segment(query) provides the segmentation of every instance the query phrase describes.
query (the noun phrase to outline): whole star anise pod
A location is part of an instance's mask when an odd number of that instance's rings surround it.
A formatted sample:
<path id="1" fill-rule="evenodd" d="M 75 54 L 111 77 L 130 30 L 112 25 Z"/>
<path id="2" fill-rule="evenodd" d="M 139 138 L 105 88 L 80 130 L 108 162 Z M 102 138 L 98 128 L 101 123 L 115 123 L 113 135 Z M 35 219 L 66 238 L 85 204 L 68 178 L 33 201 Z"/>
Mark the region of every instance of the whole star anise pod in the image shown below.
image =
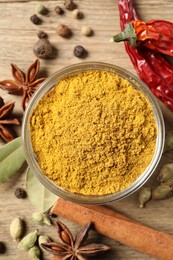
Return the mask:
<path id="1" fill-rule="evenodd" d="M 70 231 L 62 222 L 58 221 L 57 220 L 57 225 L 59 237 L 61 239 L 62 243 L 58 242 L 42 243 L 41 246 L 47 251 L 53 254 L 53 255 L 61 257 L 62 260 L 86 260 L 85 255 L 92 256 L 96 255 L 97 254 L 102 253 L 110 249 L 111 248 L 103 244 L 99 244 L 93 243 L 86 245 L 82 246 L 83 242 L 87 239 L 88 233 L 91 226 L 91 222 L 88 223 L 78 232 L 74 240 L 73 236 Z"/>
<path id="2" fill-rule="evenodd" d="M 14 108 L 15 102 L 10 103 L 5 105 L 4 102 L 4 101 L 0 96 L 0 136 L 7 142 L 9 142 L 14 139 L 14 136 L 10 128 L 8 127 L 11 125 L 19 125 L 20 123 L 18 119 L 13 117 L 12 114 Z"/>
<path id="3" fill-rule="evenodd" d="M 20 95 L 22 95 L 22 107 L 24 111 L 29 101 L 34 92 L 45 79 L 46 78 L 40 78 L 36 79 L 38 75 L 40 67 L 40 63 L 38 59 L 36 59 L 35 62 L 30 65 L 26 73 L 26 74 L 15 65 L 16 64 L 11 64 L 12 70 L 12 74 L 14 78 L 14 80 L 6 80 L 0 81 L 0 88 L 8 91 L 9 94 Z"/>

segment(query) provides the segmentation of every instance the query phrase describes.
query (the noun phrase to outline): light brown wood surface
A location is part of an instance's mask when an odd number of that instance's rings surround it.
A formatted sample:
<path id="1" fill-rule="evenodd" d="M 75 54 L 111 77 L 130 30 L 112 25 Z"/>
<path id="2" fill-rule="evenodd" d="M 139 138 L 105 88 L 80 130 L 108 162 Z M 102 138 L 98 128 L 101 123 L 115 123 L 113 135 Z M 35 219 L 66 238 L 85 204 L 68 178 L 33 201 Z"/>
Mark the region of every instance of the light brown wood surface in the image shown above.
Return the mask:
<path id="1" fill-rule="evenodd" d="M 102 61 L 114 64 L 122 67 L 136 74 L 129 58 L 125 51 L 123 43 L 115 44 L 109 42 L 111 36 L 119 32 L 119 17 L 117 1 L 113 0 L 76 0 L 78 7 L 84 14 L 84 19 L 80 20 L 76 20 L 72 17 L 72 13 L 66 10 L 64 15 L 59 16 L 54 13 L 54 7 L 58 4 L 63 7 L 63 1 L 34 1 L 10 0 L 8 1 L 0 0 L 0 80 L 8 79 L 12 78 L 11 74 L 10 63 L 16 64 L 25 71 L 27 68 L 35 59 L 32 49 L 34 42 L 37 41 L 37 31 L 44 30 L 49 36 L 49 40 L 57 49 L 57 58 L 50 60 L 41 60 L 41 69 L 46 72 L 48 76 L 60 69 L 68 65 L 80 62 L 82 61 L 72 55 L 74 46 L 79 44 L 84 46 L 90 55 L 83 61 Z M 0 240 L 5 242 L 8 249 L 6 255 L 0 255 L 0 259 L 5 260 L 16 260 L 29 259 L 27 252 L 21 251 L 17 248 L 17 243 L 10 237 L 9 230 L 10 223 L 15 217 L 20 216 L 26 220 L 27 224 L 27 228 L 26 233 L 38 229 L 42 232 L 56 239 L 57 235 L 54 228 L 50 228 L 33 224 L 31 216 L 35 210 L 29 199 L 19 200 L 14 196 L 14 192 L 17 187 L 25 187 L 25 174 L 26 166 L 16 176 L 6 183 L 0 186 Z M 158 230 L 173 234 L 173 197 L 169 199 L 161 201 L 151 201 L 144 210 L 138 207 L 137 192 L 131 196 L 121 201 L 111 204 L 110 207 L 141 223 Z M 173 21 L 173 0 L 150 0 L 146 1 L 142 0 L 135 0 L 137 10 L 141 18 L 145 20 L 155 19 L 163 19 Z M 141 254 L 133 249 L 105 237 L 97 235 L 91 232 L 91 236 L 88 241 L 100 241 L 112 247 L 110 252 L 101 257 L 95 257 L 90 259 L 95 259 L 112 260 L 116 259 L 121 260 L 126 259 L 133 260 L 138 259 L 143 260 L 154 259 L 146 255 Z M 29 18 L 35 11 L 36 5 L 42 2 L 51 10 L 47 17 L 43 17 L 43 24 L 38 26 L 31 23 Z M 73 37 L 67 40 L 57 36 L 55 31 L 56 27 L 60 23 L 65 23 L 73 30 Z M 0 95 L 4 98 L 5 102 L 16 101 L 15 112 L 22 120 L 21 97 L 9 95 L 0 89 Z M 157 185 L 156 176 L 162 165 L 169 162 L 173 162 L 173 151 L 163 155 L 160 164 L 148 183 L 153 187 Z M 162 105 L 167 129 L 173 127 L 173 114 Z M 91 37 L 82 36 L 80 30 L 83 25 L 91 26 L 95 34 Z M 75 233 L 79 228 L 79 226 L 64 219 L 63 220 L 71 229 Z M 21 127 L 17 127 L 16 130 L 20 136 Z M 46 255 L 45 259 L 52 259 L 51 255 Z"/>

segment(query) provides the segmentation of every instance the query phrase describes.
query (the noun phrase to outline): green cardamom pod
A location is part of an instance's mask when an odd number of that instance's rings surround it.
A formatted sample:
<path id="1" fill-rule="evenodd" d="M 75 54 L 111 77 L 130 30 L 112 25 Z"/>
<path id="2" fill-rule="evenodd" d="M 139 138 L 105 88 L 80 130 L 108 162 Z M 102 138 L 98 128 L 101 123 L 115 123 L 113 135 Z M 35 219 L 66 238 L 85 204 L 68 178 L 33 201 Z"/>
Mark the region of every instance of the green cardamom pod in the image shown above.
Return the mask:
<path id="1" fill-rule="evenodd" d="M 165 141 L 164 152 L 165 152 L 169 151 L 173 149 L 173 131 L 171 130 L 169 131 L 168 131 L 165 137 Z"/>
<path id="2" fill-rule="evenodd" d="M 172 188 L 163 184 L 158 186 L 152 191 L 152 198 L 156 200 L 160 200 L 168 198 L 172 196 L 173 195 Z"/>
<path id="3" fill-rule="evenodd" d="M 51 221 L 44 213 L 43 223 L 49 226 L 51 225 Z"/>
<path id="4" fill-rule="evenodd" d="M 39 246 L 41 249 L 42 250 L 46 252 L 48 252 L 46 250 L 42 248 L 41 244 L 44 243 L 50 243 L 51 241 L 51 240 L 48 236 L 44 235 L 40 235 L 38 239 L 38 242 Z"/>
<path id="5" fill-rule="evenodd" d="M 32 247 L 33 247 L 37 239 L 37 235 L 38 231 L 37 230 L 35 231 L 30 233 L 23 238 L 18 245 L 18 248 L 24 250 L 28 250 Z"/>
<path id="6" fill-rule="evenodd" d="M 40 260 L 41 254 L 41 252 L 38 246 L 35 245 L 29 249 L 28 253 L 30 257 L 34 260 Z"/>
<path id="7" fill-rule="evenodd" d="M 36 212 L 32 214 L 32 218 L 35 223 L 40 224 L 45 224 L 49 226 L 51 225 L 51 222 L 49 218 L 44 214 L 39 212 Z"/>
<path id="8" fill-rule="evenodd" d="M 165 182 L 164 183 L 165 186 L 168 186 L 173 189 L 173 176 L 170 178 Z"/>
<path id="9" fill-rule="evenodd" d="M 169 163 L 169 164 L 164 165 L 161 169 L 158 175 L 157 180 L 162 183 L 166 182 L 169 178 L 173 177 L 173 163 Z"/>
<path id="10" fill-rule="evenodd" d="M 12 239 L 17 240 L 22 236 L 24 229 L 24 224 L 23 220 L 19 217 L 16 218 L 11 222 L 10 227 L 10 235 L 14 238 Z"/>
<path id="11" fill-rule="evenodd" d="M 140 205 L 138 206 L 142 208 L 143 208 L 147 202 L 151 199 L 152 192 L 150 187 L 142 187 L 139 192 L 139 197 L 138 197 Z"/>
<path id="12" fill-rule="evenodd" d="M 36 212 L 32 214 L 32 220 L 37 223 L 40 224 L 42 224 L 43 220 L 43 214 L 38 212 Z"/>

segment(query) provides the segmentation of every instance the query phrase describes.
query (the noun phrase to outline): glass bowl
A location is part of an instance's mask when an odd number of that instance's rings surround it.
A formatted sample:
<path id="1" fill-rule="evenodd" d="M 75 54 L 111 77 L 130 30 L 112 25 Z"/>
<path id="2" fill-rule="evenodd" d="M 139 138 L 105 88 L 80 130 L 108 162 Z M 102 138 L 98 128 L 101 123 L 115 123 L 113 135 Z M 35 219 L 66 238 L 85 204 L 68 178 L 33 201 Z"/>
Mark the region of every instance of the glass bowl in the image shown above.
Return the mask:
<path id="1" fill-rule="evenodd" d="M 24 115 L 22 129 L 22 133 L 24 149 L 25 156 L 29 166 L 38 179 L 45 187 L 58 196 L 63 198 L 77 203 L 94 205 L 99 204 L 103 204 L 108 203 L 122 199 L 132 194 L 144 184 L 149 178 L 152 174 L 156 168 L 158 164 L 161 157 L 164 145 L 165 131 L 164 123 L 162 113 L 157 101 L 147 86 L 140 80 L 135 76 L 126 70 L 117 66 L 111 64 L 99 62 L 85 62 L 72 65 L 60 70 L 44 81 L 35 93 L 29 103 L 26 110 Z M 58 186 L 52 181 L 45 176 L 42 172 L 37 162 L 32 146 L 30 134 L 30 120 L 33 110 L 36 106 L 39 100 L 59 81 L 63 78 L 67 76 L 75 74 L 82 71 L 86 71 L 89 70 L 100 70 L 113 72 L 123 78 L 129 81 L 133 86 L 144 94 L 147 98 L 151 104 L 154 117 L 158 133 L 157 135 L 155 152 L 152 159 L 150 163 L 144 172 L 129 186 L 125 189 L 121 191 L 114 193 L 106 195 L 85 195 L 73 193 L 66 190 Z"/>

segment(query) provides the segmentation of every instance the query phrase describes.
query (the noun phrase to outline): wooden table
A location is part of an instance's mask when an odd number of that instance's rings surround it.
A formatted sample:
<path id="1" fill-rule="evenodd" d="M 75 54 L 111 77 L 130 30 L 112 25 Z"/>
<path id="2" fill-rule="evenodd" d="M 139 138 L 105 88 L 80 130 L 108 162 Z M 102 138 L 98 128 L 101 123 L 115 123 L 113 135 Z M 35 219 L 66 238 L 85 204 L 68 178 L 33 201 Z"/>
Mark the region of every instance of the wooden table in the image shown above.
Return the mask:
<path id="1" fill-rule="evenodd" d="M 37 40 L 37 33 L 40 29 L 45 31 L 49 36 L 49 40 L 58 49 L 58 54 L 56 58 L 51 60 L 41 60 L 41 68 L 49 75 L 62 68 L 68 65 L 82 61 L 73 56 L 73 49 L 75 45 L 82 44 L 88 51 L 88 56 L 84 61 L 102 61 L 107 62 L 121 66 L 136 74 L 128 56 L 125 51 L 123 43 L 116 44 L 112 44 L 108 41 L 112 35 L 119 32 L 119 17 L 117 1 L 111 0 L 102 1 L 100 0 L 76 0 L 78 7 L 84 14 L 84 19 L 80 20 L 76 20 L 72 17 L 72 13 L 66 10 L 64 15 L 58 17 L 54 12 L 54 7 L 58 4 L 63 7 L 63 1 L 50 1 L 0 0 L 0 80 L 8 79 L 12 78 L 11 74 L 10 63 L 15 63 L 26 72 L 27 68 L 35 59 L 32 49 L 34 44 Z M 9 230 L 10 223 L 15 217 L 20 216 L 24 218 L 27 222 L 26 233 L 35 230 L 36 228 L 55 239 L 57 234 L 54 229 L 43 226 L 39 227 L 32 222 L 31 215 L 35 210 L 29 199 L 19 200 L 14 196 L 14 192 L 17 187 L 25 187 L 25 166 L 16 176 L 6 183 L 0 186 L 0 241 L 4 241 L 8 249 L 5 255 L 0 256 L 1 260 L 10 260 L 29 259 L 27 252 L 21 251 L 17 248 L 17 243 L 10 237 Z M 137 192 L 130 197 L 118 202 L 112 204 L 111 207 L 141 223 L 164 232 L 173 233 L 173 223 L 172 219 L 173 213 L 173 198 L 161 201 L 151 201 L 145 209 L 140 209 L 138 205 Z M 136 7 L 142 19 L 147 20 L 155 18 L 158 19 L 172 20 L 173 1 L 169 0 L 150 0 L 146 1 L 142 0 L 136 1 Z M 93 258 L 96 259 L 110 260 L 119 259 L 127 259 L 131 260 L 138 259 L 142 260 L 153 259 L 134 250 L 116 241 L 103 237 L 98 237 L 94 234 L 91 234 L 91 240 L 93 238 L 111 246 L 112 250 L 101 258 Z M 49 16 L 43 18 L 43 24 L 38 26 L 30 23 L 30 17 L 35 11 L 36 5 L 42 1 L 50 10 Z M 65 23 L 73 30 L 73 37 L 67 40 L 59 37 L 55 32 L 56 26 L 60 23 Z M 0 96 L 4 97 L 5 103 L 16 100 L 15 113 L 22 118 L 21 97 L 9 95 L 4 91 L 0 90 Z M 163 156 L 159 165 L 149 182 L 153 187 L 157 185 L 156 176 L 162 165 L 169 162 L 173 162 L 173 152 L 169 152 Z M 95 34 L 91 37 L 86 37 L 81 35 L 80 29 L 84 25 L 90 26 Z M 166 126 L 170 128 L 173 114 L 162 106 L 162 107 L 166 121 Z M 63 220 L 71 229 L 74 233 L 80 228 L 76 224 Z M 15 129 L 20 136 L 20 126 Z M 52 259 L 50 255 L 46 255 L 45 259 Z"/>

